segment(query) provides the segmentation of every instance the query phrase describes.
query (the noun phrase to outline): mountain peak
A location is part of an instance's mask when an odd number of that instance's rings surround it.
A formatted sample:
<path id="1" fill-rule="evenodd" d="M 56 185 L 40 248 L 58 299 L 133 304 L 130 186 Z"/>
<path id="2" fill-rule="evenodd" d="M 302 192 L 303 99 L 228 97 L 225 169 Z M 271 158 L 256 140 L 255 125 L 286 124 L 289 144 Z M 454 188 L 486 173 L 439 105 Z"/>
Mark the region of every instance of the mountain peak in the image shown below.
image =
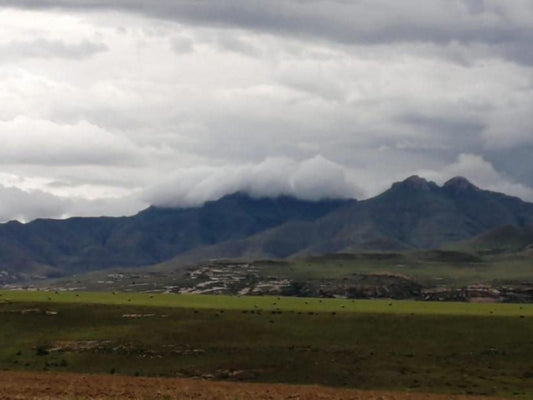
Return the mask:
<path id="1" fill-rule="evenodd" d="M 435 183 L 427 180 L 417 175 L 413 175 L 400 182 L 397 182 L 392 185 L 392 188 L 404 188 L 411 189 L 428 191 L 437 186 Z"/>
<path id="2" fill-rule="evenodd" d="M 443 188 L 455 191 L 455 192 L 462 191 L 466 191 L 479 190 L 479 188 L 471 183 L 469 180 L 464 177 L 460 176 L 456 176 L 444 183 Z"/>
<path id="3" fill-rule="evenodd" d="M 417 175 L 412 175 L 404 180 L 403 182 L 404 184 L 419 185 L 424 185 L 428 183 L 428 181 L 424 178 L 421 177 Z"/>

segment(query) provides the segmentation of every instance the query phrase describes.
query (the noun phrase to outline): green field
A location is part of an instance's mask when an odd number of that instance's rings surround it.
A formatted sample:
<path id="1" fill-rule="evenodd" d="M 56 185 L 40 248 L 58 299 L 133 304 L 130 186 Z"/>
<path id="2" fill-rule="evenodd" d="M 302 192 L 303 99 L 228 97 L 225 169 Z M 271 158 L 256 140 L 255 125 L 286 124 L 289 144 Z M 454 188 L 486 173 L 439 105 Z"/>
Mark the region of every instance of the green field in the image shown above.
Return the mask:
<path id="1" fill-rule="evenodd" d="M 92 293 L 0 291 L 0 368 L 160 376 L 180 376 L 268 382 L 308 383 L 369 389 L 411 390 L 428 392 L 471 393 L 533 399 L 533 305 L 442 303 L 399 301 L 362 301 L 294 298 Z"/>
<path id="2" fill-rule="evenodd" d="M 524 316 L 533 317 L 533 304 L 521 304 L 440 302 L 407 301 L 369 300 L 329 299 L 267 296 L 231 296 L 156 294 L 134 293 L 78 292 L 22 291 L 0 291 L 0 302 L 32 302 L 55 303 L 99 304 L 156 307 L 174 307 L 196 309 L 247 310 L 260 310 L 268 312 L 273 310 L 326 313 L 331 312 L 358 313 L 435 315 L 508 316 Z"/>

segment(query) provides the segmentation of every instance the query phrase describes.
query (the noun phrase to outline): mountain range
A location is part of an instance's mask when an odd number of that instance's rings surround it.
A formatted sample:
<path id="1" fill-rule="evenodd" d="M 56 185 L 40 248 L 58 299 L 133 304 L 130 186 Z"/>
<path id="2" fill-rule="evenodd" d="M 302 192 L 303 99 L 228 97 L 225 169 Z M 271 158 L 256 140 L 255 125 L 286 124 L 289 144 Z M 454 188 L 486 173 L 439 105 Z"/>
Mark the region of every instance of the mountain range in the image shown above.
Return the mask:
<path id="1" fill-rule="evenodd" d="M 26 224 L 15 222 L 0 224 L 0 270 L 16 274 L 39 275 L 50 277 L 101 269 L 157 264 L 168 260 L 197 261 L 213 258 L 279 258 L 367 250 L 404 250 L 426 248 L 438 248 L 456 242 L 469 240 L 495 229 L 504 233 L 492 234 L 496 241 L 506 239 L 505 231 L 513 230 L 514 243 L 528 241 L 530 229 L 533 225 L 533 204 L 512 196 L 480 189 L 461 176 L 453 178 L 441 186 L 417 176 L 412 176 L 401 182 L 394 183 L 388 191 L 364 201 L 340 200 L 305 201 L 289 197 L 267 198 L 254 198 L 242 193 L 236 193 L 194 208 L 165 208 L 151 207 L 131 217 L 72 218 L 64 220 L 39 219 Z"/>
<path id="2" fill-rule="evenodd" d="M 119 217 L 71 218 L 63 220 L 39 219 L 26 224 L 14 221 L 0 225 L 0 270 L 21 274 L 41 275 L 50 277 L 113 267 L 132 267 L 157 263 L 191 249 L 224 241 L 240 239 L 293 220 L 308 221 L 314 220 L 342 206 L 354 202 L 350 200 L 328 200 L 313 202 L 286 197 L 254 199 L 244 194 L 236 193 L 194 208 L 164 208 L 150 207 L 131 217 Z"/>
<path id="3" fill-rule="evenodd" d="M 392 251 L 439 248 L 448 244 L 466 240 L 494 229 L 507 226 L 520 227 L 533 226 L 533 204 L 522 201 L 518 198 L 480 189 L 462 177 L 455 177 L 440 186 L 417 176 L 412 176 L 401 182 L 394 183 L 390 189 L 373 198 L 348 204 L 314 221 L 290 221 L 284 224 L 256 234 L 243 240 L 235 240 L 192 250 L 179 256 L 177 261 L 196 261 L 201 259 L 222 257 L 229 258 L 278 258 L 377 250 Z"/>

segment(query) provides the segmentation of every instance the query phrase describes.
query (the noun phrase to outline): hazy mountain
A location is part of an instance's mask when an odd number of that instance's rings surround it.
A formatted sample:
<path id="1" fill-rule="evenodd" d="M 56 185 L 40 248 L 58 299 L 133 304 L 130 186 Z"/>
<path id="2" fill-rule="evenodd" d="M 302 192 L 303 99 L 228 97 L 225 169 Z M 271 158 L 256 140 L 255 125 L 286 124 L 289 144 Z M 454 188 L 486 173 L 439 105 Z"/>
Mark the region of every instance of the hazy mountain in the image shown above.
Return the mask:
<path id="1" fill-rule="evenodd" d="M 99 269 L 117 266 L 134 266 L 158 263 L 190 249 L 233 239 L 244 238 L 264 230 L 293 220 L 312 221 L 344 205 L 355 203 L 355 200 L 329 200 L 314 202 L 287 197 L 257 199 L 238 193 L 205 203 L 202 207 L 180 209 L 151 207 L 132 217 L 110 218 L 72 218 L 64 220 L 39 219 L 27 224 L 12 222 L 0 225 L 0 270 L 42 273 L 46 274 Z"/>

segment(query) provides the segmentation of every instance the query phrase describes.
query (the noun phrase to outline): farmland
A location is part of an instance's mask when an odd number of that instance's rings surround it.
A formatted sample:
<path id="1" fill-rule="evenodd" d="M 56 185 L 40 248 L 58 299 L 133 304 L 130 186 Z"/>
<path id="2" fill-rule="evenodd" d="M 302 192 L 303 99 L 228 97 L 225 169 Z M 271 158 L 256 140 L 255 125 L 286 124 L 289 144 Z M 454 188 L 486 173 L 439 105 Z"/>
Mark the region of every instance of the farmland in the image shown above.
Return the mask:
<path id="1" fill-rule="evenodd" d="M 0 293 L 0 365 L 2 369 L 190 378 L 271 383 L 310 384 L 371 390 L 390 390 L 484 395 L 529 398 L 533 397 L 533 306 L 513 304 L 482 304 L 352 300 L 303 298 L 176 295 L 156 295 L 141 293 L 109 293 L 15 291 Z"/>

